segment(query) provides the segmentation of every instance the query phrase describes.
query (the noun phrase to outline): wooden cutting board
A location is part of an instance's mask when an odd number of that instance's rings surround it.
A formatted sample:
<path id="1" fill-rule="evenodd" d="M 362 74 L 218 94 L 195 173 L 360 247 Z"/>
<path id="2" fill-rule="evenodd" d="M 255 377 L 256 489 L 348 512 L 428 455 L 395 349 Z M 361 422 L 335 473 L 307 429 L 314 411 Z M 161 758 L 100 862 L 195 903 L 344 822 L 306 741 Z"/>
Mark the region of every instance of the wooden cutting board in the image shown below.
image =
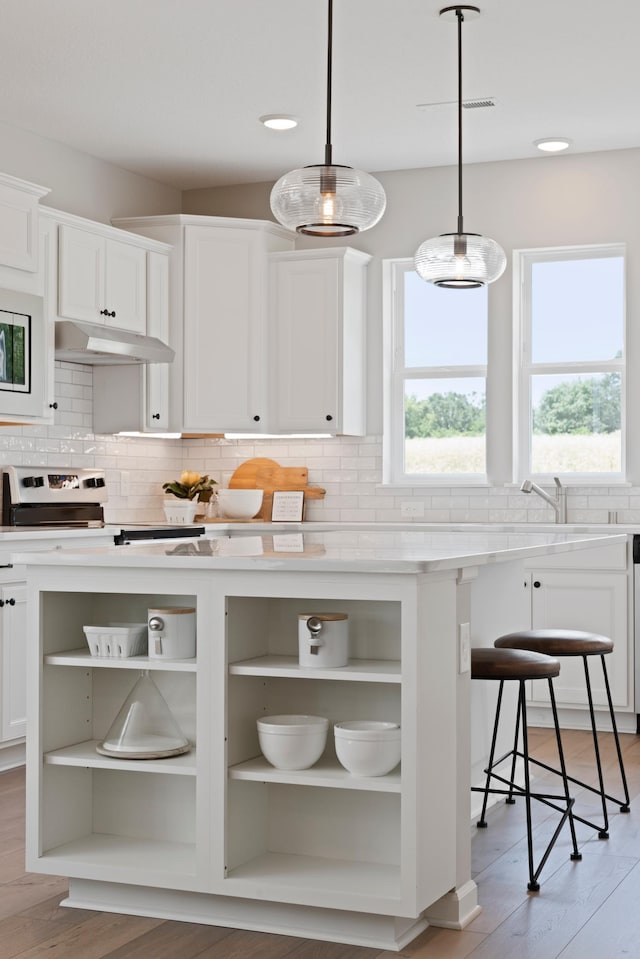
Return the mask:
<path id="1" fill-rule="evenodd" d="M 253 458 L 240 465 L 232 475 L 229 482 L 229 488 L 252 488 L 264 490 L 263 502 L 260 512 L 256 518 L 270 521 L 271 515 L 273 492 L 277 490 L 302 490 L 305 494 L 305 500 L 309 498 L 324 498 L 325 490 L 321 488 L 308 485 L 308 469 L 304 467 L 282 467 L 276 461 L 266 458 Z"/>

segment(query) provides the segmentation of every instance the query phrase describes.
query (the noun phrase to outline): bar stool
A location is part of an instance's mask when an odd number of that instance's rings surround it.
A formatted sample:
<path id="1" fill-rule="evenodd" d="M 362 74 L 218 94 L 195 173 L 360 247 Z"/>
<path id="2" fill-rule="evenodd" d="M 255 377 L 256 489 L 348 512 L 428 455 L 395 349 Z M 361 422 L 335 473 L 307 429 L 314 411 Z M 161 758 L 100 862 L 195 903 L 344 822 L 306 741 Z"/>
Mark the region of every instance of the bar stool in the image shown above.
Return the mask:
<path id="1" fill-rule="evenodd" d="M 618 805 L 621 813 L 628 813 L 630 800 L 611 695 L 609 681 L 604 657 L 612 652 L 614 645 L 610 638 L 593 633 L 578 630 L 556 629 L 540 629 L 519 631 L 499 637 L 494 644 L 496 648 L 526 650 L 558 657 L 581 657 L 583 661 L 587 699 L 588 703 L 599 787 L 595 788 L 571 776 L 567 777 L 570 781 L 599 796 L 602 804 L 603 822 L 601 826 L 573 813 L 574 819 L 596 830 L 600 839 L 609 839 L 609 824 L 607 808 L 607 800 Z M 607 794 L 605 789 L 588 663 L 588 657 L 599 656 L 603 672 L 606 693 L 624 796 L 623 801 Z M 559 771 L 534 759 L 536 764 L 553 772 Z"/>
<path id="2" fill-rule="evenodd" d="M 513 802 L 514 793 L 525 797 L 529 875 L 528 890 L 534 892 L 539 890 L 538 878 L 567 819 L 570 827 L 573 848 L 570 858 L 577 861 L 583 858 L 578 850 L 572 811 L 574 799 L 570 797 L 552 681 L 560 673 L 560 662 L 550 656 L 524 650 L 495 648 L 471 648 L 471 679 L 496 680 L 500 682 L 489 758 L 484 787 L 472 787 L 472 791 L 484 793 L 482 809 L 477 828 L 487 828 L 486 809 L 489 794 L 507 795 L 507 802 Z M 531 791 L 527 722 L 525 682 L 533 679 L 547 679 L 552 706 L 561 774 L 563 778 L 563 795 Z M 502 702 L 504 683 L 511 680 L 519 682 L 514 748 L 496 760 L 495 754 Z M 531 811 L 532 798 L 563 813 L 560 821 L 537 866 L 534 865 Z M 516 757 L 524 759 L 524 787 L 515 782 Z M 511 759 L 510 778 L 505 778 L 494 771 L 506 759 Z M 502 784 L 503 788 L 490 785 L 493 779 Z M 522 738 L 522 751 L 517 749 L 520 734 Z"/>

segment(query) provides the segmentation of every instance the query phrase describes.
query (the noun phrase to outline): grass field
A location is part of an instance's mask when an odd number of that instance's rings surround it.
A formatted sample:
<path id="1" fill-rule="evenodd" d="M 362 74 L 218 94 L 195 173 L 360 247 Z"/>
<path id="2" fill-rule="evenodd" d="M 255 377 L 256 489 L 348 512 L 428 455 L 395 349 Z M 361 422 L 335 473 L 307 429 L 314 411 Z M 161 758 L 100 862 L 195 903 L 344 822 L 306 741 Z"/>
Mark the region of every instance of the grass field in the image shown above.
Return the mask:
<path id="1" fill-rule="evenodd" d="M 590 473 L 620 472 L 621 447 L 620 432 L 610 434 L 533 436 L 532 473 L 563 473 L 567 472 Z M 483 474 L 486 470 L 484 437 L 447 437 L 430 439 L 414 438 L 406 440 L 406 474 L 444 474 L 467 473 Z"/>

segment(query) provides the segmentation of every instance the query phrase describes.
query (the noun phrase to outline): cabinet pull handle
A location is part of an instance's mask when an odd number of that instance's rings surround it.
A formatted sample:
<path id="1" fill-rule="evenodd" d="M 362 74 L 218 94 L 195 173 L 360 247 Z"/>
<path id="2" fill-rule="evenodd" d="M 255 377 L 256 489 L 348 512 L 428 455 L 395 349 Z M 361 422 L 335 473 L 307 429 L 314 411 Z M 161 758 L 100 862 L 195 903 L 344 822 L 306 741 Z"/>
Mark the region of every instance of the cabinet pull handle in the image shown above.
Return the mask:
<path id="1" fill-rule="evenodd" d="M 54 402 L 49 404 L 49 408 L 55 410 L 59 409 L 58 408 L 58 406 L 57 402 Z"/>
<path id="2" fill-rule="evenodd" d="M 326 416 L 326 420 L 328 421 L 332 421 L 333 420 L 333 416 L 331 414 L 327 414 Z"/>
<path id="3" fill-rule="evenodd" d="M 152 414 L 152 419 L 157 420 L 161 419 L 160 418 L 160 414 L 158 413 L 154 413 L 156 414 Z"/>
<path id="4" fill-rule="evenodd" d="M 540 588 L 542 584 L 541 583 L 541 582 L 537 580 L 533 582 L 534 589 L 535 588 Z"/>
<path id="5" fill-rule="evenodd" d="M 114 311 L 110 311 L 106 309 L 104 309 L 100 311 L 100 315 L 108 316 L 114 318 L 116 317 L 116 312 Z"/>
<path id="6" fill-rule="evenodd" d="M 253 419 L 255 422 L 259 422 L 260 421 L 260 417 L 259 415 L 255 415 L 253 418 Z"/>

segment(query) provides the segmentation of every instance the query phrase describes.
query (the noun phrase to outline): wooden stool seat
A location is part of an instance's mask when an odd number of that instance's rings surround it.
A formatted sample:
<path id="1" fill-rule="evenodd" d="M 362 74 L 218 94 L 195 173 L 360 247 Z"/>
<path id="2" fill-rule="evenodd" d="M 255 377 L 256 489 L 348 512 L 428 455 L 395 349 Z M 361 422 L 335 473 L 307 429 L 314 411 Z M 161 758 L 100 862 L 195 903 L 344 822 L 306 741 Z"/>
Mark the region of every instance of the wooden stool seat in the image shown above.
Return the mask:
<path id="1" fill-rule="evenodd" d="M 516 649 L 502 648 L 471 648 L 471 679 L 513 680 L 525 680 L 541 678 L 553 678 L 558 676 L 560 672 L 560 664 L 558 660 L 543 654 Z"/>
<path id="2" fill-rule="evenodd" d="M 566 776 L 568 780 L 588 791 L 599 796 L 602 809 L 602 823 L 596 823 L 573 811 L 574 818 L 597 831 L 600 839 L 609 838 L 609 822 L 607 801 L 617 804 L 622 813 L 630 812 L 630 799 L 605 660 L 605 655 L 610 654 L 615 646 L 609 637 L 583 630 L 545 628 L 534 630 L 523 630 L 504 635 L 494 641 L 496 651 L 526 651 L 558 657 L 582 658 L 585 683 L 586 698 L 589 711 L 598 783 L 597 788 L 570 775 Z M 611 796 L 605 791 L 604 772 L 601 760 L 589 665 L 590 657 L 600 657 L 609 714 L 617 756 L 621 783 L 624 795 L 622 799 Z M 539 762 L 537 764 L 553 772 L 558 772 L 549 766 Z"/>
<path id="3" fill-rule="evenodd" d="M 522 649 L 555 656 L 570 656 L 601 655 L 611 653 L 614 646 L 613 642 L 610 638 L 594 633 L 579 630 L 559 629 L 540 629 L 519 631 L 502 636 L 496 640 L 494 644 L 496 648 Z"/>

